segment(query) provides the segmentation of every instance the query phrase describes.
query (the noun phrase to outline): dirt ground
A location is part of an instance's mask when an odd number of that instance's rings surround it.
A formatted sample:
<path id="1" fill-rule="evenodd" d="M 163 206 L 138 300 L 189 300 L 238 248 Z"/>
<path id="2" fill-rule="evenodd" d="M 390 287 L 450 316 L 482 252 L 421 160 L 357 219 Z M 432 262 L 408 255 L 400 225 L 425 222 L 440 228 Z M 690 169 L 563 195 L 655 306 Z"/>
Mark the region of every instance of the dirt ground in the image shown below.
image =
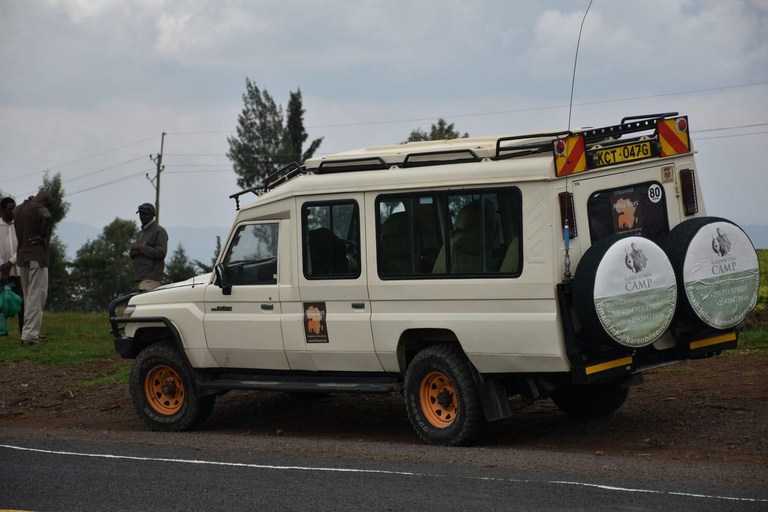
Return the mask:
<path id="1" fill-rule="evenodd" d="M 558 450 L 603 455 L 622 455 L 657 460 L 705 460 L 711 463 L 730 463 L 765 469 L 768 465 L 768 355 L 750 355 L 741 357 L 724 357 L 688 362 L 645 374 L 645 384 L 632 388 L 625 406 L 612 416 L 588 421 L 575 421 L 565 416 L 548 400 L 541 401 L 507 419 L 490 424 L 485 442 L 487 446 Z M 202 425 L 202 431 L 234 436 L 275 436 L 337 440 L 358 440 L 420 444 L 410 427 L 401 395 L 347 395 L 297 396 L 281 393 L 231 392 L 218 398 L 212 417 Z M 43 366 L 28 362 L 0 365 L 0 427 L 23 427 L 130 432 L 141 432 L 147 430 L 135 413 L 125 384 L 84 388 L 80 383 L 112 372 L 121 360 L 113 359 L 96 363 L 69 367 Z"/>

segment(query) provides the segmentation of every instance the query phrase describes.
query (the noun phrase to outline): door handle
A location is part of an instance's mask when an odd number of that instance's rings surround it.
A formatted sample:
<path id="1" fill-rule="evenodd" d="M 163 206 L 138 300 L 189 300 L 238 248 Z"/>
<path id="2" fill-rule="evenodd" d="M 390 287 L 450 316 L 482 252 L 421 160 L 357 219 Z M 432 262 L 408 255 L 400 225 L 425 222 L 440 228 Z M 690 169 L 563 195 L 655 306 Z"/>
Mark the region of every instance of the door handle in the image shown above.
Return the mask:
<path id="1" fill-rule="evenodd" d="M 218 306 L 215 308 L 211 308 L 211 311 L 232 311 L 232 307 L 230 306 Z"/>
<path id="2" fill-rule="evenodd" d="M 365 304 L 362 302 L 353 302 L 351 305 L 353 309 L 365 309 Z"/>
<path id="3" fill-rule="evenodd" d="M 270 311 L 274 309 L 274 304 L 261 304 L 261 309 L 266 311 Z"/>

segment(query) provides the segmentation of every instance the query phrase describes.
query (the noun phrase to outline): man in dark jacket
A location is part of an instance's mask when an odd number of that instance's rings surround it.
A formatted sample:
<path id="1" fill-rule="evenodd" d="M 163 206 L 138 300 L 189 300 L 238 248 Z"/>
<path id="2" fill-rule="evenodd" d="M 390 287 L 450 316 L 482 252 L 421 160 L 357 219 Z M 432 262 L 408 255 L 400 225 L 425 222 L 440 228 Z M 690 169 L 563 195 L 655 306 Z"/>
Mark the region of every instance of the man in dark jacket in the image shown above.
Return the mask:
<path id="1" fill-rule="evenodd" d="M 16 258 L 19 269 L 24 300 L 25 316 L 21 337 L 23 345 L 32 345 L 47 341 L 45 337 L 40 334 L 42 324 L 43 312 L 47 298 L 48 288 L 48 252 L 47 239 L 49 235 L 51 216 L 48 210 L 52 203 L 52 197 L 49 191 L 41 190 L 35 197 L 31 197 L 15 208 L 14 213 L 14 226 L 18 242 L 18 246 Z"/>
<path id="2" fill-rule="evenodd" d="M 138 207 L 138 212 L 142 225 L 137 242 L 132 245 L 130 251 L 130 256 L 133 260 L 135 279 L 139 291 L 147 291 L 155 289 L 160 285 L 163 278 L 165 263 L 165 257 L 167 253 L 168 236 L 166 230 L 155 221 L 155 207 L 149 203 L 144 203 Z"/>

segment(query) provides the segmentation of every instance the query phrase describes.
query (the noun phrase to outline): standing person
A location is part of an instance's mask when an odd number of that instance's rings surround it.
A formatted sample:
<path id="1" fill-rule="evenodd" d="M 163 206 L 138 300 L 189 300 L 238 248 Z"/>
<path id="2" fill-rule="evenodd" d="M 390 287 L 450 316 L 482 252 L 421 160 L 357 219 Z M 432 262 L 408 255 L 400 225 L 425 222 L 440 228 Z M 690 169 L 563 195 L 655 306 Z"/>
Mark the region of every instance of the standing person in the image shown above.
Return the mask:
<path id="1" fill-rule="evenodd" d="M 18 241 L 17 258 L 25 306 L 25 320 L 21 336 L 23 345 L 32 345 L 48 341 L 40 332 L 42 324 L 43 312 L 47 298 L 48 288 L 48 250 L 46 240 L 50 233 L 51 214 L 48 210 L 52 203 L 52 195 L 46 190 L 41 190 L 36 196 L 31 197 L 15 208 L 14 213 L 14 221 L 16 236 Z"/>
<path id="2" fill-rule="evenodd" d="M 155 221 L 155 207 L 149 203 L 144 203 L 138 207 L 137 211 L 142 225 L 137 242 L 132 245 L 130 251 L 130 256 L 133 260 L 135 279 L 139 291 L 147 291 L 152 290 L 160 286 L 163 277 L 165 265 L 165 259 L 167 251 L 168 237 L 166 230 Z"/>
<path id="3" fill-rule="evenodd" d="M 19 271 L 17 264 L 17 248 L 18 244 L 14 224 L 14 211 L 16 204 L 14 199 L 10 197 L 5 197 L 0 202 L 0 280 L 3 284 L 7 283 L 16 294 L 23 297 L 23 293 L 21 287 L 21 281 Z M 23 302 L 21 308 L 18 314 L 19 324 L 19 332 L 22 332 L 24 317 Z"/>

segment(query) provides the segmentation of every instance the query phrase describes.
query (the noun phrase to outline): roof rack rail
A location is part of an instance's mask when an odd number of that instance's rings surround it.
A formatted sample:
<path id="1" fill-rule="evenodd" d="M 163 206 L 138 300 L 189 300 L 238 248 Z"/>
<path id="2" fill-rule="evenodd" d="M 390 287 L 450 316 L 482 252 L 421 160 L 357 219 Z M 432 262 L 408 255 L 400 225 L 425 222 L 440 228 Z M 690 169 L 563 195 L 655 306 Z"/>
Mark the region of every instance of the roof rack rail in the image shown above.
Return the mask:
<path id="1" fill-rule="evenodd" d="M 381 157 L 366 157 L 364 158 L 358 158 L 338 160 L 326 160 L 321 162 L 318 168 L 317 174 L 324 174 L 342 172 L 370 170 L 382 170 L 387 169 L 391 166 L 385 162 Z"/>
<path id="2" fill-rule="evenodd" d="M 306 171 L 306 168 L 295 162 L 291 162 L 291 163 L 268 175 L 264 182 L 264 186 L 266 190 L 271 190 L 279 184 L 283 182 L 291 179 L 297 175 Z"/>
<path id="3" fill-rule="evenodd" d="M 426 166 L 447 163 L 457 163 L 478 162 L 482 160 L 475 152 L 470 149 L 458 149 L 454 150 L 450 150 L 407 154 L 402 164 L 403 168 Z M 467 156 L 449 159 L 449 158 L 440 159 L 438 158 L 431 158 L 447 155 L 460 155 L 462 154 Z M 416 160 L 420 158 L 428 158 L 425 160 Z"/>
<path id="4" fill-rule="evenodd" d="M 252 193 L 258 196 L 258 193 L 267 189 L 262 186 L 258 187 L 253 187 L 246 189 L 240 191 L 229 196 L 230 199 L 235 199 L 236 203 L 236 211 L 240 211 L 240 196 L 241 196 L 247 193 Z"/>
<path id="5" fill-rule="evenodd" d="M 629 116 L 622 118 L 621 124 L 625 124 L 627 121 L 631 121 L 647 119 L 663 119 L 663 118 L 676 116 L 680 113 L 676 112 L 665 112 L 667 113 L 649 114 L 647 115 Z"/>
<path id="6" fill-rule="evenodd" d="M 652 129 L 656 129 L 657 123 L 660 120 L 678 115 L 676 111 L 663 113 L 624 117 L 620 124 L 606 127 L 589 129 L 579 133 L 584 136 L 587 143 L 592 143 L 610 137 L 620 138 L 623 134 L 634 133 Z"/>
<path id="7" fill-rule="evenodd" d="M 240 211 L 240 197 L 248 192 L 258 196 L 259 192 L 264 192 L 272 189 L 283 182 L 287 181 L 300 174 L 306 172 L 306 168 L 295 162 L 291 163 L 268 175 L 259 185 L 242 190 L 229 196 L 230 199 L 235 199 L 236 203 L 236 210 Z"/>
<path id="8" fill-rule="evenodd" d="M 551 144 L 553 139 L 572 134 L 572 132 L 566 131 L 536 133 L 530 134 L 502 137 L 496 140 L 495 160 L 525 156 L 543 151 L 551 148 Z M 518 140 L 526 140 L 536 138 L 542 138 L 545 137 L 550 138 L 550 140 L 506 146 L 502 147 L 502 142 L 506 142 Z M 519 153 L 502 155 L 502 152 L 520 151 Z"/>

